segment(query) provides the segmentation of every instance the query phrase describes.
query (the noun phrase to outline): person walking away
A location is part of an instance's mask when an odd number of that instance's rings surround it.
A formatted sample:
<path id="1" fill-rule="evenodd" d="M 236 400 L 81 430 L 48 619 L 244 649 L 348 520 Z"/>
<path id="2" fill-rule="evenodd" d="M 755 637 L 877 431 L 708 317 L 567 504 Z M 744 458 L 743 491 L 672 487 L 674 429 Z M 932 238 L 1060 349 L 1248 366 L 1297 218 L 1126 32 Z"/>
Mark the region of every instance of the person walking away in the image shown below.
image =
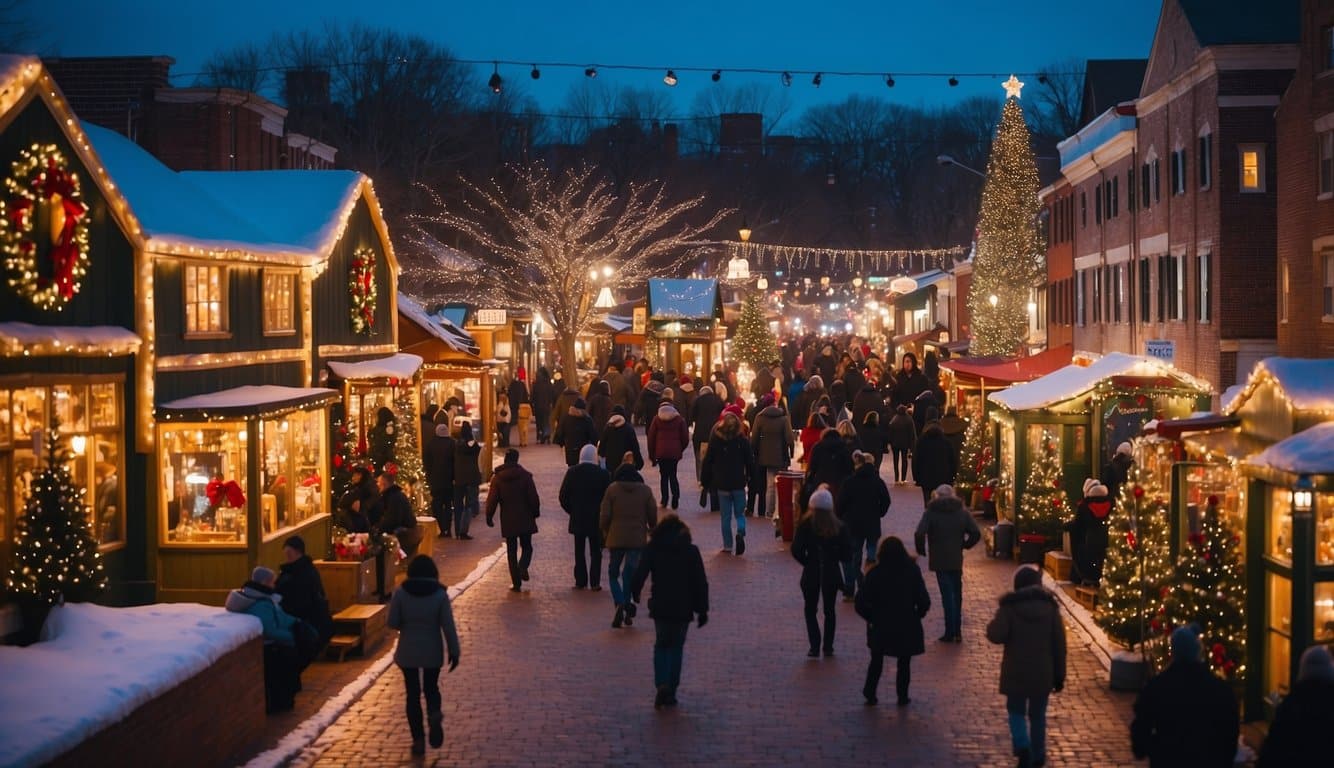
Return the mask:
<path id="1" fill-rule="evenodd" d="M 1075 564 L 1076 576 L 1083 584 L 1094 585 L 1100 582 L 1103 564 L 1109 540 L 1109 518 L 1112 504 L 1107 487 L 1095 481 L 1089 488 L 1085 497 L 1079 503 L 1076 509 L 1076 530 L 1080 537 L 1074 548 L 1076 556 Z"/>
<path id="2" fill-rule="evenodd" d="M 452 526 L 454 495 L 455 452 L 455 442 L 450 435 L 450 426 L 446 423 L 434 424 L 430 439 L 426 443 L 426 457 L 424 468 L 431 497 L 431 511 L 437 522 L 441 537 L 450 539 Z"/>
<path id="3" fill-rule="evenodd" d="M 584 402 L 580 409 L 586 411 L 586 402 L 577 389 L 577 382 L 567 383 L 560 381 L 553 383 L 553 389 L 558 392 L 553 407 L 551 418 L 551 427 L 553 431 L 553 442 L 559 433 L 559 429 L 563 421 L 564 417 L 577 402 Z M 577 460 L 577 449 L 574 454 Z"/>
<path id="4" fill-rule="evenodd" d="M 455 535 L 461 540 L 471 540 L 469 533 L 471 520 L 479 513 L 479 496 L 481 481 L 480 455 L 482 448 L 481 444 L 474 440 L 470 421 L 461 424 L 459 437 L 455 444 L 454 459 L 454 494 L 453 499 L 455 522 Z"/>
<path id="5" fill-rule="evenodd" d="M 862 560 L 863 550 L 867 560 L 873 563 L 877 561 L 877 549 L 881 536 L 881 519 L 887 514 L 892 502 L 890 492 L 881 478 L 870 455 L 864 452 L 858 452 L 853 454 L 854 473 L 843 485 L 836 499 L 836 506 L 841 512 L 851 538 L 850 556 L 845 565 L 845 595 L 851 599 L 863 583 Z"/>
<path id="6" fill-rule="evenodd" d="M 507 393 L 501 393 L 498 397 L 496 412 L 496 425 L 498 441 L 498 447 L 509 447 L 512 416 L 512 412 Z"/>
<path id="7" fill-rule="evenodd" d="M 871 409 L 864 415 L 863 420 L 856 428 L 858 441 L 862 450 L 870 455 L 872 461 L 877 469 L 881 466 L 883 456 L 888 446 L 887 433 L 880 421 L 880 412 Z"/>
<path id="8" fill-rule="evenodd" d="M 898 537 L 890 536 L 881 543 L 874 559 L 875 565 L 869 570 L 856 597 L 856 612 L 867 621 L 867 642 L 871 654 L 863 690 L 867 705 L 878 704 L 877 691 L 885 656 L 891 656 L 897 659 L 896 689 L 898 706 L 905 706 L 910 702 L 911 658 L 925 652 L 922 619 L 930 608 L 930 599 L 919 567 Z"/>
<path id="9" fill-rule="evenodd" d="M 258 566 L 252 572 L 251 577 L 242 587 L 229 592 L 225 602 L 225 610 L 235 613 L 247 613 L 259 619 L 262 627 L 264 688 L 267 713 L 290 711 L 294 706 L 294 696 L 300 689 L 300 664 L 297 656 L 295 634 L 298 619 L 279 607 L 281 596 L 275 595 L 276 574 L 268 567 Z"/>
<path id="10" fill-rule="evenodd" d="M 532 416 L 532 409 L 527 381 L 526 368 L 519 366 L 508 388 L 508 395 L 510 406 L 514 413 L 514 422 L 518 432 L 518 445 L 522 447 L 526 446 L 528 441 L 527 432 Z"/>
<path id="11" fill-rule="evenodd" d="M 1107 465 L 1103 468 L 1100 478 L 1102 482 L 1108 489 L 1108 496 L 1114 505 L 1118 503 L 1120 487 L 1127 481 L 1129 469 L 1134 464 L 1133 447 L 1130 442 L 1122 442 L 1117 447 L 1114 455 Z"/>
<path id="12" fill-rule="evenodd" d="M 585 445 L 581 450 L 579 463 L 567 470 L 559 490 L 559 503 L 569 517 L 568 531 L 575 539 L 574 589 L 583 589 L 587 587 L 599 592 L 603 542 L 599 521 L 599 512 L 607 489 L 611 482 L 610 474 L 599 465 L 595 446 Z"/>
<path id="13" fill-rule="evenodd" d="M 887 436 L 892 457 L 895 485 L 902 485 L 908 481 L 911 454 L 917 439 L 915 423 L 908 413 L 906 406 L 901 405 L 896 408 L 895 413 L 888 426 Z"/>
<path id="14" fill-rule="evenodd" d="M 600 507 L 599 522 L 602 538 L 610 552 L 608 578 L 615 609 L 612 627 L 631 626 L 637 609 L 631 599 L 630 586 L 650 532 L 657 523 L 657 511 L 652 493 L 645 483 L 641 474 L 630 464 L 621 464 L 614 472 L 613 479 L 604 496 Z"/>
<path id="15" fill-rule="evenodd" d="M 845 481 L 852 476 L 854 469 L 852 458 L 852 453 L 843 437 L 834 429 L 826 429 L 819 440 L 811 450 L 806 477 L 803 486 L 805 496 L 822 484 L 827 485 L 835 498 Z"/>
<path id="16" fill-rule="evenodd" d="M 793 426 L 798 429 L 809 425 L 812 415 L 816 410 L 817 403 L 826 395 L 823 379 L 817 374 L 813 374 L 806 381 L 792 408 Z"/>
<path id="17" fill-rule="evenodd" d="M 447 590 L 440 582 L 437 568 L 431 557 L 423 554 L 412 558 L 407 569 L 407 578 L 400 589 L 396 590 L 390 605 L 387 625 L 400 633 L 393 660 L 404 676 L 406 697 L 406 714 L 412 741 L 411 754 L 418 757 L 425 754 L 425 735 L 423 731 L 421 701 L 423 693 L 426 701 L 430 744 L 432 748 L 441 748 L 444 738 L 439 676 L 446 657 L 450 673 L 457 667 L 461 654 L 460 643 Z"/>
<path id="18" fill-rule="evenodd" d="M 683 416 L 687 416 L 692 412 L 694 404 L 698 396 L 692 379 L 689 375 L 683 374 L 678 379 L 673 398 L 673 403 L 677 409 Z"/>
<path id="19" fill-rule="evenodd" d="M 846 528 L 834 512 L 834 497 L 826 486 L 812 492 L 807 504 L 807 511 L 796 528 L 791 550 L 792 555 L 802 566 L 801 585 L 809 645 L 808 657 L 818 657 L 822 649 L 825 657 L 833 656 L 836 625 L 835 595 L 843 589 L 842 564 L 850 555 L 851 541 Z M 824 627 L 822 635 L 816 612 L 823 598 Z"/>
<path id="20" fill-rule="evenodd" d="M 705 385 L 700 388 L 696 397 L 691 405 L 690 411 L 686 413 L 691 427 L 691 440 L 696 469 L 696 478 L 700 476 L 704 450 L 714 427 L 720 418 L 725 405 L 710 386 Z M 704 508 L 708 494 L 701 484 L 699 506 Z M 718 509 L 717 499 L 711 499 L 710 509 Z"/>
<path id="21" fill-rule="evenodd" d="M 929 503 L 934 489 L 942 485 L 952 485 L 957 472 L 957 458 L 941 430 L 938 422 L 931 422 L 921 433 L 913 450 L 912 469 L 914 480 L 920 486 L 923 496 L 924 504 Z"/>
<path id="22" fill-rule="evenodd" d="M 1256 768 L 1273 768 L 1279 766 L 1310 768 L 1325 764 L 1334 753 L 1334 661 L 1325 645 L 1315 645 L 1306 649 L 1300 658 L 1297 682 L 1279 704 L 1260 753 Z"/>
<path id="23" fill-rule="evenodd" d="M 697 627 L 702 628 L 708 623 L 709 589 L 703 560 L 698 548 L 693 544 L 688 526 L 676 514 L 668 514 L 660 520 L 652 532 L 630 586 L 632 601 L 638 605 L 647 580 L 652 579 L 652 588 L 648 603 L 649 613 L 655 624 L 654 677 L 656 690 L 655 707 L 675 706 L 682 673 L 685 641 L 690 622 L 697 619 Z"/>
<path id="24" fill-rule="evenodd" d="M 927 505 L 915 533 L 915 548 L 918 555 L 929 555 L 928 566 L 936 575 L 944 615 L 945 633 L 938 639 L 942 642 L 961 642 L 961 623 L 963 550 L 972 548 L 980 538 L 980 532 L 971 514 L 966 510 L 950 485 L 941 485 L 935 490 L 934 497 Z"/>
<path id="25" fill-rule="evenodd" d="M 755 462 L 750 443 L 742 433 L 741 421 L 735 414 L 728 412 L 713 430 L 705 451 L 700 481 L 712 493 L 716 493 L 720 501 L 723 553 L 733 552 L 733 520 L 735 520 L 735 554 L 739 556 L 745 553 L 745 516 L 747 489 L 756 472 Z"/>
<path id="26" fill-rule="evenodd" d="M 1237 702 L 1231 686 L 1216 676 L 1201 659 L 1202 647 L 1197 626 L 1187 625 L 1173 630 L 1170 639 L 1171 661 L 1165 669 L 1146 684 L 1136 699 L 1131 727 L 1132 750 L 1137 759 L 1148 758 L 1151 768 L 1188 765 L 1200 768 L 1227 768 L 1234 764 L 1240 726 Z M 1327 762 L 1329 755 L 1321 755 L 1322 762 Z"/>
<path id="27" fill-rule="evenodd" d="M 1066 676 L 1066 640 L 1065 631 L 1055 597 L 1042 586 L 1041 570 L 1028 563 L 1017 570 L 1014 577 L 1014 591 L 1001 596 L 997 612 L 986 628 L 987 639 L 992 643 L 1004 646 L 1001 665 L 1000 692 L 1005 696 L 1013 750 L 1020 768 L 1046 765 L 1046 712 L 1050 693 L 1062 691 Z"/>
<path id="28" fill-rule="evenodd" d="M 530 400 L 536 431 L 536 439 L 538 444 L 544 444 L 548 442 L 550 437 L 552 406 L 556 396 L 549 372 L 545 367 L 539 367 L 531 389 Z"/>
<path id="29" fill-rule="evenodd" d="M 587 412 L 587 402 L 582 398 L 576 398 L 561 418 L 553 436 L 553 442 L 563 447 L 567 467 L 577 464 L 580 451 L 585 444 L 596 444 L 598 436 L 592 419 Z"/>
<path id="30" fill-rule="evenodd" d="M 642 388 L 636 406 L 636 414 L 642 423 L 647 425 L 651 422 L 664 399 L 663 395 L 666 390 L 662 372 L 654 372 Z M 669 402 L 671 398 L 666 398 Z"/>
<path id="31" fill-rule="evenodd" d="M 610 416 L 614 403 L 611 393 L 610 384 L 605 380 L 598 380 L 591 385 L 591 393 L 587 399 L 589 416 L 593 423 L 594 435 L 600 435 L 605 427 L 606 423 Z"/>
<path id="32" fill-rule="evenodd" d="M 677 467 L 689 443 L 689 434 L 684 420 L 669 399 L 664 398 L 649 426 L 647 434 L 647 446 L 650 462 L 659 468 L 660 480 L 660 505 L 664 507 L 670 506 L 674 510 L 679 507 L 680 488 L 677 473 Z"/>
<path id="33" fill-rule="evenodd" d="M 540 514 L 540 499 L 532 474 L 519 464 L 519 452 L 511 448 L 505 454 L 502 466 L 497 468 L 492 476 L 485 509 L 487 527 L 494 527 L 494 517 L 499 509 L 501 521 L 501 533 L 506 542 L 507 557 L 513 592 L 521 592 L 521 583 L 530 579 L 529 567 L 533 556 L 532 535 L 538 532 L 536 521 Z"/>
<path id="34" fill-rule="evenodd" d="M 760 402 L 764 404 L 755 417 L 751 432 L 751 443 L 755 456 L 758 473 L 763 472 L 764 477 L 759 487 L 756 514 L 762 509 L 767 517 L 777 522 L 777 499 L 776 480 L 778 472 L 788 468 L 794 455 L 795 437 L 786 409 L 769 396 L 767 401 L 763 396 Z"/>
<path id="35" fill-rule="evenodd" d="M 326 593 L 318 570 L 306 552 L 306 546 L 302 537 L 293 535 L 284 542 L 283 553 L 285 561 L 280 567 L 275 586 L 275 592 L 282 600 L 281 607 L 289 614 L 304 621 L 315 630 L 318 640 L 305 649 L 299 661 L 302 668 L 310 663 L 335 633 Z"/>
<path id="36" fill-rule="evenodd" d="M 622 372 L 622 363 L 612 360 L 607 367 L 603 378 L 608 384 L 612 407 L 620 404 L 625 410 L 633 407 L 633 402 L 629 399 L 628 384 Z"/>
<path id="37" fill-rule="evenodd" d="M 635 469 L 642 470 L 644 462 L 636 430 L 628 421 L 623 407 L 618 404 L 613 407 L 612 413 L 602 433 L 596 448 L 597 455 L 601 458 L 603 464 L 611 472 L 622 462 L 622 458 L 627 452 L 632 454 Z"/>
<path id="38" fill-rule="evenodd" d="M 951 446 L 955 459 L 956 467 L 961 453 L 964 439 L 968 426 L 968 422 L 958 416 L 957 408 L 951 405 L 946 408 L 945 414 L 939 421 L 940 429 Z"/>

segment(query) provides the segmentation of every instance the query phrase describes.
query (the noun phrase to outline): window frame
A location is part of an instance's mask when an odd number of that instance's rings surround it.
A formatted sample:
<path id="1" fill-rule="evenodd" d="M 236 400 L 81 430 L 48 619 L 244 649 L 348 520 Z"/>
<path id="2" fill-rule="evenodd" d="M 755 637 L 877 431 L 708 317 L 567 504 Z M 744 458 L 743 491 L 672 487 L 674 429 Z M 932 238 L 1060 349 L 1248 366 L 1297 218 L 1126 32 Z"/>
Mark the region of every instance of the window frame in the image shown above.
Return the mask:
<path id="1" fill-rule="evenodd" d="M 1141 323 L 1146 324 L 1152 322 L 1153 315 L 1152 310 L 1152 269 L 1148 257 L 1146 257 L 1139 260 L 1137 281 L 1138 299 L 1140 304 L 1139 313 L 1139 319 Z"/>
<path id="2" fill-rule="evenodd" d="M 1334 130 L 1328 130 L 1317 134 L 1316 142 L 1317 146 L 1317 200 L 1326 200 L 1334 198 Z"/>
<path id="3" fill-rule="evenodd" d="M 1082 230 L 1087 227 L 1087 196 L 1085 191 L 1081 190 L 1080 195 L 1080 204 L 1081 222 L 1080 226 Z"/>
<path id="4" fill-rule="evenodd" d="M 1290 285 L 1290 271 L 1288 262 L 1284 259 L 1280 264 L 1279 318 L 1280 323 L 1289 323 L 1289 309 L 1290 301 L 1289 297 Z"/>
<path id="5" fill-rule="evenodd" d="M 1174 293 L 1173 308 L 1173 321 L 1183 322 L 1187 319 L 1186 292 L 1187 271 L 1186 266 L 1186 257 L 1184 252 L 1172 257 L 1173 283 Z"/>
<path id="6" fill-rule="evenodd" d="M 1326 250 L 1321 252 L 1322 260 L 1322 321 L 1329 322 L 1334 322 L 1334 250 Z"/>
<path id="7" fill-rule="evenodd" d="M 1154 203 L 1161 202 L 1161 173 L 1159 158 L 1155 157 L 1150 161 L 1151 171 Z"/>
<path id="8" fill-rule="evenodd" d="M 1077 270 L 1075 278 L 1074 315 L 1075 325 L 1079 327 L 1086 327 L 1087 309 L 1087 291 L 1086 270 Z"/>
<path id="9" fill-rule="evenodd" d="M 1206 324 L 1211 323 L 1213 319 L 1212 304 L 1213 295 L 1212 288 L 1212 254 L 1210 250 L 1196 255 L 1196 299 L 1197 307 L 1196 318 L 1199 323 Z"/>
<path id="10" fill-rule="evenodd" d="M 261 272 L 261 310 L 263 335 L 267 337 L 284 336 L 295 336 L 298 331 L 298 318 L 300 307 L 300 276 L 298 270 L 265 267 Z M 271 278 L 291 280 L 288 308 L 290 327 L 276 327 L 271 323 L 270 286 L 269 281 Z"/>
<path id="11" fill-rule="evenodd" d="M 1197 175 L 1200 190 L 1209 190 L 1212 186 L 1212 132 L 1203 132 L 1198 138 L 1199 167 Z"/>
<path id="12" fill-rule="evenodd" d="M 184 339 L 214 339 L 231 337 L 229 305 L 229 292 L 230 272 L 227 265 L 198 261 L 184 261 L 182 265 L 181 281 L 182 289 L 182 326 Z M 217 300 L 219 304 L 219 329 L 191 330 L 189 306 L 212 303 L 194 301 L 189 291 L 192 271 L 201 270 L 218 270 L 219 296 Z"/>
<path id="13" fill-rule="evenodd" d="M 1133 164 L 1127 169 L 1127 208 L 1128 212 L 1134 212 L 1136 204 L 1136 169 Z"/>
<path id="14" fill-rule="evenodd" d="M 1321 28 L 1321 38 L 1322 55 L 1320 58 L 1320 72 L 1328 72 L 1334 69 L 1334 25 L 1329 25 Z"/>
<path id="15" fill-rule="evenodd" d="M 1265 143 L 1253 142 L 1238 144 L 1238 166 L 1239 174 L 1238 178 L 1239 192 L 1243 194 L 1262 194 L 1267 192 L 1266 176 L 1267 164 Z M 1245 182 L 1246 166 L 1246 156 L 1248 152 L 1254 152 L 1256 157 L 1256 186 L 1247 186 Z"/>

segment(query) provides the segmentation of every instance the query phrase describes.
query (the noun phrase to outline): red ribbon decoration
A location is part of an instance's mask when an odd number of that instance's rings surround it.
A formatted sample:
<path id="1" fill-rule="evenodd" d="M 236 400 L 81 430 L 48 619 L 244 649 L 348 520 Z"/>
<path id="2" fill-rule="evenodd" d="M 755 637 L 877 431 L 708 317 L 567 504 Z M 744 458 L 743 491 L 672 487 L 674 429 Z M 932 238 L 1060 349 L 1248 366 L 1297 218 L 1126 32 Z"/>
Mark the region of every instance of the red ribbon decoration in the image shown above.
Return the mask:
<path id="1" fill-rule="evenodd" d="M 209 482 L 206 488 L 206 493 L 211 506 L 244 507 L 246 500 L 244 494 L 236 481 L 222 481 L 215 478 Z"/>
<path id="2" fill-rule="evenodd" d="M 53 157 L 48 158 L 45 171 L 33 182 L 32 189 L 45 202 L 49 202 L 58 194 L 65 217 L 60 233 L 54 240 L 49 256 L 52 269 L 52 278 L 38 278 L 39 288 L 54 282 L 61 298 L 67 301 L 73 298 L 76 291 L 75 272 L 81 255 L 75 234 L 78 226 L 88 211 L 88 206 L 78 199 L 79 191 L 76 177 L 57 165 Z M 10 204 L 12 222 L 17 229 L 27 230 L 31 229 L 31 213 L 35 201 L 25 196 L 21 196 Z M 36 248 L 32 240 L 26 240 L 19 245 L 24 253 L 30 253 Z"/>

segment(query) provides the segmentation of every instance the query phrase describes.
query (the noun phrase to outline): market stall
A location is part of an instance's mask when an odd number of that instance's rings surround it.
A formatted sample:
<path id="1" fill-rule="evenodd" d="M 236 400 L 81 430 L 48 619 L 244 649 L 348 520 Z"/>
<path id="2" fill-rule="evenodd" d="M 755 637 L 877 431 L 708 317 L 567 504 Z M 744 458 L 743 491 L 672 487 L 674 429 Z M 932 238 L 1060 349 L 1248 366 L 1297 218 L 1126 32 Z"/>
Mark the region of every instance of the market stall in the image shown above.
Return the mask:
<path id="1" fill-rule="evenodd" d="M 645 344 L 656 344 L 656 358 L 665 370 L 672 370 L 684 375 L 707 377 L 715 363 L 724 362 L 725 327 L 721 324 L 722 306 L 716 279 L 658 279 L 649 279 L 647 318 L 652 337 Z"/>
<path id="2" fill-rule="evenodd" d="M 956 406 L 961 413 L 975 413 L 983 408 L 988 392 L 1002 390 L 1015 384 L 1024 383 L 1044 376 L 1072 363 L 1074 350 L 1071 345 L 1062 345 L 1031 356 L 1006 358 L 992 357 L 967 357 L 940 360 L 942 375 L 941 385 L 947 394 L 947 402 Z"/>

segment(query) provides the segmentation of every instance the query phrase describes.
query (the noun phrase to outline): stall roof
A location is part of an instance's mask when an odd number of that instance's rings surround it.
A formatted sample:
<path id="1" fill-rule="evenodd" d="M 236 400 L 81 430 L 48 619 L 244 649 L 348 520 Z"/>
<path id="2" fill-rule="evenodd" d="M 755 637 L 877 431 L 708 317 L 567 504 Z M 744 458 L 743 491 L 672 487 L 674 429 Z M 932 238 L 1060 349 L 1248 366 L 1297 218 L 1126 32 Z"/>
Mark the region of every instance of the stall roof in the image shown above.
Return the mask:
<path id="1" fill-rule="evenodd" d="M 1193 414 L 1188 418 L 1165 420 L 1159 421 L 1156 426 L 1156 434 L 1169 439 L 1179 439 L 1184 433 L 1193 432 L 1205 432 L 1238 425 L 1240 421 L 1239 417 L 1208 413 L 1203 414 Z"/>
<path id="2" fill-rule="evenodd" d="M 1298 433 L 1270 446 L 1246 461 L 1249 465 L 1295 475 L 1334 475 L 1334 422 L 1325 422 Z"/>
<path id="3" fill-rule="evenodd" d="M 159 405 L 157 411 L 206 416 L 245 416 L 262 415 L 266 412 L 284 410 L 337 401 L 340 395 L 337 391 L 326 388 L 307 388 L 270 385 L 247 385 L 211 393 L 183 398 Z"/>
<path id="4" fill-rule="evenodd" d="M 903 310 L 925 309 L 930 292 L 930 288 L 935 284 L 950 277 L 950 273 L 940 270 L 932 270 L 911 277 L 916 281 L 917 285 L 915 289 L 892 300 L 896 308 Z"/>
<path id="5" fill-rule="evenodd" d="M 423 365 L 423 358 L 417 355 L 408 353 L 399 353 L 386 357 L 355 362 L 345 362 L 331 361 L 326 364 L 334 374 L 343 380 L 356 380 L 388 378 L 411 379 Z"/>
<path id="6" fill-rule="evenodd" d="M 922 340 L 932 336 L 936 336 L 943 332 L 948 332 L 948 328 L 938 323 L 935 326 L 927 330 L 893 337 L 892 342 L 897 345 L 898 344 L 910 343 Z"/>
<path id="7" fill-rule="evenodd" d="M 1142 376 L 1166 378 L 1203 393 L 1212 393 L 1210 384 L 1157 359 L 1114 352 L 1100 358 L 1086 366 L 1068 365 L 1040 378 L 989 395 L 988 399 L 1010 410 L 1029 410 L 1047 407 L 1079 396 L 1091 390 L 1104 380 L 1119 376 Z"/>
<path id="8" fill-rule="evenodd" d="M 397 306 L 400 314 L 454 351 L 478 356 L 480 349 L 472 336 L 463 330 L 446 316 L 439 314 L 431 314 L 415 299 L 400 291 L 397 296 Z"/>
<path id="9" fill-rule="evenodd" d="M 669 279 L 655 278 L 649 280 L 648 317 L 653 320 L 703 320 L 721 317 L 722 310 L 716 279 Z"/>
<path id="10" fill-rule="evenodd" d="M 1223 414 L 1232 415 L 1247 402 L 1261 384 L 1267 381 L 1273 382 L 1296 411 L 1334 411 L 1334 359 L 1306 359 L 1271 357 L 1262 360 L 1253 368 L 1245 385 L 1229 397 L 1225 396 L 1221 410 Z"/>
<path id="11" fill-rule="evenodd" d="M 1270 441 L 1261 439 L 1245 433 L 1233 427 L 1186 435 L 1182 440 L 1189 448 L 1211 454 L 1216 454 L 1236 459 L 1255 455 L 1271 445 Z M 1163 435 L 1160 423 L 1159 436 Z"/>
<path id="12" fill-rule="evenodd" d="M 1003 385 L 1031 381 L 1051 373 L 1064 366 L 1070 365 L 1073 355 L 1073 346 L 1068 344 L 1051 348 L 1032 356 L 1013 358 L 960 358 L 940 361 L 940 366 L 954 371 L 956 376 Z"/>
<path id="13" fill-rule="evenodd" d="M 36 356 L 114 356 L 134 354 L 141 346 L 141 338 L 131 330 L 118 326 L 59 326 L 37 325 L 21 322 L 0 322 L 0 355 L 11 356 L 25 355 Z"/>

